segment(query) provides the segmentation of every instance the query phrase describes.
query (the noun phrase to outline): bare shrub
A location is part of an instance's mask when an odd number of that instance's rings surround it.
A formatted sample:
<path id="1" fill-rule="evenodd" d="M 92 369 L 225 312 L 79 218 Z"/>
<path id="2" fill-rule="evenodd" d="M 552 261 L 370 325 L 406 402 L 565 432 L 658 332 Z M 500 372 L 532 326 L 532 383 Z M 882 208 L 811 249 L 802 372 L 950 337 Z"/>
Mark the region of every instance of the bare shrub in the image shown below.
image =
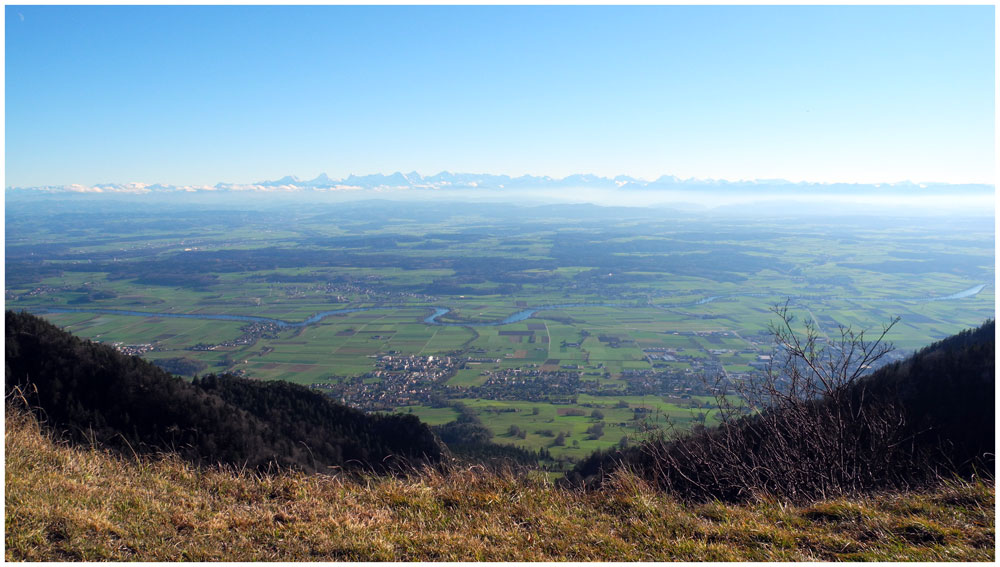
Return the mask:
<path id="1" fill-rule="evenodd" d="M 894 475 L 904 446 L 904 411 L 887 396 L 869 399 L 862 376 L 894 348 L 884 340 L 899 318 L 890 321 L 874 339 L 843 326 L 831 337 L 825 337 L 811 320 L 804 323 L 801 333 L 793 329 L 793 318 L 787 302 L 772 309 L 779 319 L 769 328 L 777 343 L 766 371 L 744 381 L 718 382 L 717 391 L 719 428 L 697 428 L 689 433 L 665 436 L 644 446 L 646 463 L 656 483 L 682 497 L 733 500 L 779 495 L 793 500 L 824 498 L 883 485 Z"/>

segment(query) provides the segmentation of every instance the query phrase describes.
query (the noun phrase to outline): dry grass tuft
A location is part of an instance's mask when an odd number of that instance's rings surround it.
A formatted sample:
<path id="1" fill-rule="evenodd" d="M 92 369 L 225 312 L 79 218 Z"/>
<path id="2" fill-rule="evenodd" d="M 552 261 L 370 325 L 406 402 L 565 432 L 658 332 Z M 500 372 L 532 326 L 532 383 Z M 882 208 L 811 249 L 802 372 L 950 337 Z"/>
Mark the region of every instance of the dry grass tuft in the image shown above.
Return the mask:
<path id="1" fill-rule="evenodd" d="M 75 448 L 54 442 L 29 414 L 8 407 L 6 414 L 6 559 L 20 561 L 106 560 L 123 561 L 334 561 L 518 561 L 669 560 L 710 561 L 857 560 L 992 561 L 994 554 L 994 486 L 986 483 L 946 483 L 934 493 L 914 493 L 832 500 L 801 508 L 765 499 L 749 505 L 683 504 L 651 488 L 635 475 L 620 472 L 601 493 L 559 489 L 543 479 L 488 473 L 475 467 L 447 472 L 427 470 L 408 478 L 376 477 L 356 479 L 285 472 L 266 474 L 228 468 L 198 468 L 169 455 L 132 461 L 92 448 Z"/>

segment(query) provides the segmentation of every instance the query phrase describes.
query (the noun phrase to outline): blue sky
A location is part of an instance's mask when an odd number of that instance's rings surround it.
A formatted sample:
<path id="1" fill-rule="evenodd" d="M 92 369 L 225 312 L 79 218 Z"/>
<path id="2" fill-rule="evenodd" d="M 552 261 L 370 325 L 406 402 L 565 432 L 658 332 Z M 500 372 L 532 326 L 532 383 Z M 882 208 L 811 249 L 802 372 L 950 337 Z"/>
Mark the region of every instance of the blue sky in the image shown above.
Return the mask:
<path id="1" fill-rule="evenodd" d="M 452 171 L 563 176 L 573 173 L 739 179 L 770 178 L 816 181 L 892 182 L 897 180 L 994 183 L 994 7 L 719 7 L 142 7 L 6 6 L 6 186 L 139 182 L 181 184 L 246 183 L 293 174 L 303 178 L 415 170 L 423 174 Z"/>

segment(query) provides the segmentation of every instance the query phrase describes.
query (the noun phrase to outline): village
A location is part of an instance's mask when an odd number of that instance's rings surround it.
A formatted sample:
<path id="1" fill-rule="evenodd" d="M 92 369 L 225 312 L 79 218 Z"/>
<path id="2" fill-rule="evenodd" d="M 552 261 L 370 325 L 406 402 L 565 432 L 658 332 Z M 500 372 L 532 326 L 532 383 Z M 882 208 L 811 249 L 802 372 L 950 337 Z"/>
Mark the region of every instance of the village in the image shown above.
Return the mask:
<path id="1" fill-rule="evenodd" d="M 406 355 L 392 352 L 377 356 L 375 362 L 376 370 L 354 377 L 333 378 L 330 382 L 312 384 L 312 387 L 325 391 L 342 402 L 366 411 L 391 411 L 400 406 L 411 405 L 435 404 L 442 397 L 443 383 L 453 376 L 459 365 L 459 359 L 450 357 Z"/>
<path id="2" fill-rule="evenodd" d="M 280 331 L 281 327 L 275 323 L 265 322 L 254 322 L 240 328 L 243 333 L 238 337 L 232 340 L 216 344 L 198 343 L 186 349 L 193 351 L 209 351 L 218 350 L 222 348 L 253 345 L 262 338 L 271 339 L 277 338 Z"/>
<path id="3" fill-rule="evenodd" d="M 716 360 L 692 358 L 692 367 L 683 370 L 669 369 L 629 369 L 622 372 L 619 380 L 611 380 L 607 373 L 589 372 L 574 365 L 554 370 L 531 367 L 483 370 L 484 382 L 478 385 L 454 385 L 447 382 L 468 363 L 495 363 L 499 360 L 475 356 L 429 356 L 405 355 L 391 351 L 375 356 L 375 370 L 356 376 L 333 376 L 325 382 L 312 383 L 312 387 L 323 391 L 344 403 L 368 411 L 391 411 L 397 408 L 412 405 L 443 406 L 451 399 L 471 398 L 504 401 L 533 401 L 557 404 L 572 403 L 579 394 L 599 396 L 668 396 L 678 399 L 716 395 L 718 378 L 725 376 L 722 364 Z M 734 379 L 742 379 L 744 375 L 733 375 Z"/>
<path id="4" fill-rule="evenodd" d="M 361 281 L 352 280 L 344 283 L 334 282 L 325 282 L 310 286 L 286 285 L 281 288 L 284 295 L 291 298 L 300 298 L 313 294 L 320 294 L 325 296 L 327 300 L 333 303 L 349 303 L 353 301 L 387 302 L 392 301 L 412 301 L 433 302 L 438 301 L 438 297 L 410 291 L 393 289 L 387 286 L 381 285 L 381 280 L 374 277 L 368 277 Z"/>

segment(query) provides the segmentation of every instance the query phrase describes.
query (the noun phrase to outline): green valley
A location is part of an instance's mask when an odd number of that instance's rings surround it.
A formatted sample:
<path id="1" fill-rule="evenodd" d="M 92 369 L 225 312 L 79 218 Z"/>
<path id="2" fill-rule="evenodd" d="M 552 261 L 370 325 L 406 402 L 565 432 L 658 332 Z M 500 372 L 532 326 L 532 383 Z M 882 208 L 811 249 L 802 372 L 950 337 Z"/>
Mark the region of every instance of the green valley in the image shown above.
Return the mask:
<path id="1" fill-rule="evenodd" d="M 770 307 L 788 301 L 799 322 L 812 320 L 822 333 L 835 333 L 839 325 L 872 330 L 898 315 L 902 318 L 889 337 L 898 347 L 888 361 L 991 317 L 995 303 L 992 219 L 873 215 L 842 218 L 702 214 L 662 208 L 374 201 L 302 203 L 251 196 L 236 206 L 203 198 L 137 209 L 126 197 L 48 207 L 15 199 L 7 201 L 6 306 L 36 313 L 74 333 L 144 357 L 179 375 L 231 372 L 260 380 L 284 380 L 306 385 L 363 410 L 412 413 L 433 424 L 447 422 L 458 402 L 476 413 L 497 442 L 550 452 L 556 471 L 600 448 L 631 444 L 666 424 L 712 423 L 712 386 L 718 378 L 737 381 L 765 369 L 772 347 Z"/>

